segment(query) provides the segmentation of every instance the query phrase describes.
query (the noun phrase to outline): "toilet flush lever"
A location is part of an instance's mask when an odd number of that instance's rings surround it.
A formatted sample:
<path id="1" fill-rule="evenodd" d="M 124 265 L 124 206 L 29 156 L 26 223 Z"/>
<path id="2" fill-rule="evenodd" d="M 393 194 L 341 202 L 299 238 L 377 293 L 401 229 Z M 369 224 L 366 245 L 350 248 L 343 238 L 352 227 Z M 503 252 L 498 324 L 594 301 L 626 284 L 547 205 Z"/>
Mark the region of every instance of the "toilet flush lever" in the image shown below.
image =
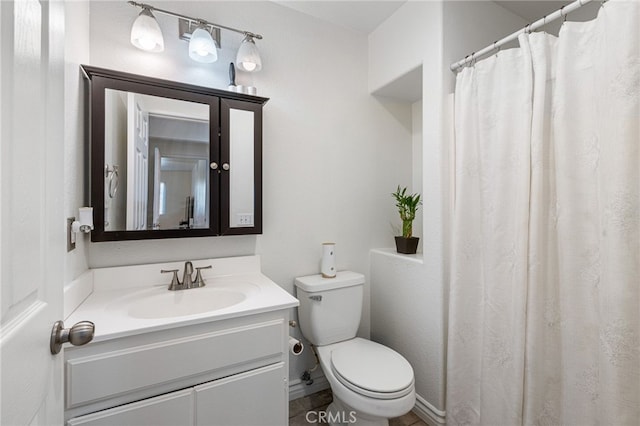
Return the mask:
<path id="1" fill-rule="evenodd" d="M 311 295 L 313 296 L 309 296 L 309 299 L 316 301 L 322 301 L 322 295 Z"/>

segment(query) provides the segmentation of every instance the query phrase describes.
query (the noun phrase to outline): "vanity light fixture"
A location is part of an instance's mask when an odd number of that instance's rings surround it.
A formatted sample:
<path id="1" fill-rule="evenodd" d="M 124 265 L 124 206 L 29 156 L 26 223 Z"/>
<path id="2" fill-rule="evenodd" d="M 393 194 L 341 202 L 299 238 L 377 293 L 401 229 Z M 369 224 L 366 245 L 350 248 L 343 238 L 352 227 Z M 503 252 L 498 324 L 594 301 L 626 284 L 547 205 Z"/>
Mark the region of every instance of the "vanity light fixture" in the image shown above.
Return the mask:
<path id="1" fill-rule="evenodd" d="M 143 7 L 143 9 L 132 25 L 131 34 L 131 43 L 140 49 L 153 52 L 160 52 L 164 50 L 164 41 L 162 33 L 158 23 L 149 8 Z"/>
<path id="2" fill-rule="evenodd" d="M 245 71 L 252 72 L 260 71 L 262 66 L 261 59 L 253 38 L 252 35 L 247 34 L 239 47 L 237 54 L 236 62 L 240 68 Z"/>
<path id="3" fill-rule="evenodd" d="M 207 63 L 214 63 L 218 58 L 216 45 L 214 40 L 207 27 L 203 25 L 200 25 L 192 32 L 189 43 L 189 54 L 190 58 L 198 62 Z"/>
<path id="4" fill-rule="evenodd" d="M 248 31 L 244 31 L 214 23 L 201 19 L 187 16 L 134 1 L 127 1 L 130 5 L 142 8 L 142 11 L 132 26 L 131 37 L 131 44 L 143 50 L 158 52 L 164 50 L 164 44 L 160 28 L 152 12 L 159 13 L 179 18 L 179 38 L 189 41 L 189 57 L 197 62 L 210 63 L 217 61 L 217 50 L 220 46 L 220 33 L 222 29 L 243 34 L 244 38 L 237 53 L 237 60 L 239 68 L 248 72 L 255 72 L 260 70 L 262 66 L 261 59 L 254 39 L 262 40 L 262 36 Z"/>

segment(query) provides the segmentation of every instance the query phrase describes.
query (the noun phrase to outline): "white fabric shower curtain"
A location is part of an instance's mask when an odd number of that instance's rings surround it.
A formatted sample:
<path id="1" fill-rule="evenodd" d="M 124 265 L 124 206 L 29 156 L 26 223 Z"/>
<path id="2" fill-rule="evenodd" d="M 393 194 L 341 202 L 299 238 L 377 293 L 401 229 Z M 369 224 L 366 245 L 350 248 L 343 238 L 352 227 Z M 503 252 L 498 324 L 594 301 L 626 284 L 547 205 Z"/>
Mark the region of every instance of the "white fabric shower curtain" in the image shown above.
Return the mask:
<path id="1" fill-rule="evenodd" d="M 600 9 L 597 19 L 586 23 L 564 22 L 558 38 L 541 32 L 519 37 L 520 48 L 507 50 L 461 71 L 457 77 L 455 101 L 456 161 L 456 184 L 449 319 L 447 381 L 447 424 L 508 425 L 639 425 L 640 417 L 640 4 L 635 1 L 611 0 Z"/>

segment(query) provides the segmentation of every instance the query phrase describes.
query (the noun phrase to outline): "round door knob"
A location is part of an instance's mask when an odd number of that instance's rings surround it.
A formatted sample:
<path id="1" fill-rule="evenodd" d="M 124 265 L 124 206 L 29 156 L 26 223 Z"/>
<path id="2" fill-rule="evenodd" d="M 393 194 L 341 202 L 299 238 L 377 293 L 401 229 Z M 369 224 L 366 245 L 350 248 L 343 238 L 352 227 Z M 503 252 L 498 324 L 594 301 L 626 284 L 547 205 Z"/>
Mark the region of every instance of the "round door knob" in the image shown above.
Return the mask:
<path id="1" fill-rule="evenodd" d="M 218 164 L 216 162 L 212 162 L 210 163 L 210 167 L 213 171 L 214 170 L 218 169 Z"/>
<path id="2" fill-rule="evenodd" d="M 223 163 L 222 168 L 224 169 L 222 170 L 228 171 L 230 169 L 230 165 L 227 163 Z"/>
<path id="3" fill-rule="evenodd" d="M 94 336 L 95 326 L 93 322 L 89 321 L 80 321 L 70 328 L 65 329 L 63 321 L 57 321 L 54 325 L 52 330 L 50 342 L 50 349 L 52 354 L 56 354 L 60 352 L 63 343 L 68 342 L 75 346 L 83 345 L 91 341 Z"/>

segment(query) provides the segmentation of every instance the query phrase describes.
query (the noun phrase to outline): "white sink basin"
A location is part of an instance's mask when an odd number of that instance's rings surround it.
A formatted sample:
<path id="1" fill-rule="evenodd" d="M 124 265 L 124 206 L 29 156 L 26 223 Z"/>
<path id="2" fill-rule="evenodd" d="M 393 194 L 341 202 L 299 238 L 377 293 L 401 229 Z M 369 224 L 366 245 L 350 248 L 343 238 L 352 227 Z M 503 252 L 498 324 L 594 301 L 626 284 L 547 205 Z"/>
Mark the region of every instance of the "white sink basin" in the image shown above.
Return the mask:
<path id="1" fill-rule="evenodd" d="M 258 287 L 249 283 L 235 283 L 234 285 L 222 286 L 208 286 L 185 290 L 170 291 L 165 287 L 153 287 L 118 299 L 109 304 L 108 309 L 121 311 L 125 311 L 131 318 L 148 319 L 153 319 L 183 317 L 221 310 L 236 305 L 245 301 L 250 293 L 259 291 Z"/>

